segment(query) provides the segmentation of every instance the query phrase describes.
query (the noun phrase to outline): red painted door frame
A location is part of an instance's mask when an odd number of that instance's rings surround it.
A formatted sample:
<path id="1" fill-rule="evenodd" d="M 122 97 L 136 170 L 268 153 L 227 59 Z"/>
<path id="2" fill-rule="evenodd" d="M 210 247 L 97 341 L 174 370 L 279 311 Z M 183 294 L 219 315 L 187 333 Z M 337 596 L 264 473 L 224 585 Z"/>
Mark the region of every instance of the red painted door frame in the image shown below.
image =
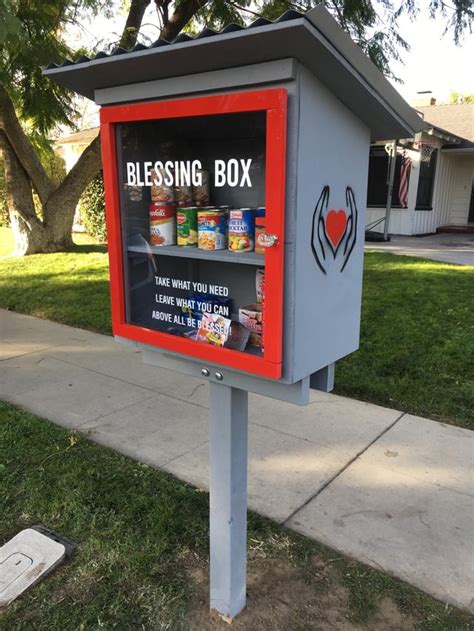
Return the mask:
<path id="1" fill-rule="evenodd" d="M 101 133 L 110 273 L 110 285 L 113 334 L 118 336 L 220 365 L 258 375 L 276 379 L 281 377 L 283 333 L 283 286 L 286 156 L 287 93 L 286 89 L 272 89 L 194 98 L 160 101 L 105 107 L 101 108 Z M 265 252 L 265 320 L 263 357 L 257 357 L 247 353 L 220 348 L 126 322 L 125 309 L 124 267 L 120 216 L 119 183 L 116 149 L 115 125 L 121 123 L 172 118 L 201 116 L 266 110 L 266 181 L 265 185 L 266 231 L 278 236 L 278 243 Z"/>

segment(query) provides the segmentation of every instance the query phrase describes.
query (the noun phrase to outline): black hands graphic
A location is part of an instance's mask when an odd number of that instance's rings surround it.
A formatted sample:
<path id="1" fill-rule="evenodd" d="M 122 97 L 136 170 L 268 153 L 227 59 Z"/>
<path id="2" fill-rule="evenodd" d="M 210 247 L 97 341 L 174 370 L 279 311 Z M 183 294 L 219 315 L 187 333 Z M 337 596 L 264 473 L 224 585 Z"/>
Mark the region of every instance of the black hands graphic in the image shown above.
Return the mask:
<path id="1" fill-rule="evenodd" d="M 317 264 L 322 272 L 326 275 L 326 271 L 323 263 L 326 259 L 325 249 L 326 249 L 325 243 L 328 243 L 323 215 L 323 209 L 326 215 L 330 191 L 329 186 L 325 186 L 323 189 L 317 202 L 313 216 L 312 232 L 311 237 L 311 247 Z"/>
<path id="2" fill-rule="evenodd" d="M 354 194 L 351 188 L 347 187 L 345 192 L 346 208 L 337 211 L 333 209 L 328 212 L 328 207 L 330 192 L 330 187 L 326 185 L 323 189 L 316 204 L 313 216 L 311 238 L 311 248 L 317 264 L 323 274 L 327 275 L 327 252 L 331 251 L 335 260 L 341 250 L 343 258 L 340 273 L 344 270 L 351 255 L 357 240 L 358 212 Z"/>
<path id="3" fill-rule="evenodd" d="M 357 236 L 358 218 L 358 212 L 354 194 L 351 188 L 347 186 L 346 191 L 346 204 L 348 215 L 346 229 L 347 238 L 346 239 L 343 252 L 344 256 L 344 261 L 340 271 L 344 270 L 355 245 Z"/>

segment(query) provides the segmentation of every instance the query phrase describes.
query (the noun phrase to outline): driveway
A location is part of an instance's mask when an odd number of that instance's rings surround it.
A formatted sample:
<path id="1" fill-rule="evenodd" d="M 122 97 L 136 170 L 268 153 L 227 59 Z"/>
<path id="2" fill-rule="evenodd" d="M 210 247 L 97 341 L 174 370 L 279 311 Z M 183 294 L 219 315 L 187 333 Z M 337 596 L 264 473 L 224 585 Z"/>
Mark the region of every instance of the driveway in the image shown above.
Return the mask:
<path id="1" fill-rule="evenodd" d="M 384 251 L 399 255 L 409 255 L 433 260 L 457 264 L 474 266 L 474 234 L 463 234 L 444 233 L 421 237 L 401 236 L 398 235 L 392 236 L 391 241 L 386 243 L 366 243 L 365 248 L 368 250 Z"/>

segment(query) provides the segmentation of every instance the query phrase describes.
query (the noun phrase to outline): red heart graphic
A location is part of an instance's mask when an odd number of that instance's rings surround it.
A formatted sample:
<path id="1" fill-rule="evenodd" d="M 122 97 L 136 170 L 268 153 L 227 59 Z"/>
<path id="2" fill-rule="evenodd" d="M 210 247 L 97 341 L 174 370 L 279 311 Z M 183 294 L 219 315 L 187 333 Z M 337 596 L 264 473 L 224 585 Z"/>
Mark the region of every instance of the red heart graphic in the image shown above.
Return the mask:
<path id="1" fill-rule="evenodd" d="M 326 233 L 335 250 L 342 239 L 346 226 L 347 222 L 346 212 L 342 209 L 338 211 L 331 209 L 326 216 L 325 225 Z"/>

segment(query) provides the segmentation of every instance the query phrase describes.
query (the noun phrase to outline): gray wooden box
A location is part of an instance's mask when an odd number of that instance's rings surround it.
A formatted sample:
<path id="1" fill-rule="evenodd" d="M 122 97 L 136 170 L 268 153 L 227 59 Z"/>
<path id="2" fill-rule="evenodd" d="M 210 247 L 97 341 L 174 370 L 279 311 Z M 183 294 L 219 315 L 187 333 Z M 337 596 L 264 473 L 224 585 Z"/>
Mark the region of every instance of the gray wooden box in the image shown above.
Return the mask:
<path id="1" fill-rule="evenodd" d="M 271 87 L 286 88 L 288 96 L 284 277 L 284 322 L 282 376 L 278 383 L 196 360 L 142 345 L 146 361 L 196 375 L 203 369 L 209 370 L 211 380 L 217 371 L 232 385 L 299 402 L 305 402 L 311 375 L 317 374 L 316 385 L 325 389 L 331 388 L 331 364 L 359 348 L 359 339 L 365 217 L 369 149 L 370 139 L 409 137 L 422 128 L 422 121 L 322 7 L 318 6 L 304 16 L 290 11 L 273 23 L 261 19 L 247 28 L 228 28 L 217 34 L 206 30 L 195 39 L 179 36 L 173 43 L 159 42 L 150 48 L 99 55 L 97 59 L 49 67 L 44 73 L 52 79 L 94 100 L 101 106 L 246 91 Z"/>

